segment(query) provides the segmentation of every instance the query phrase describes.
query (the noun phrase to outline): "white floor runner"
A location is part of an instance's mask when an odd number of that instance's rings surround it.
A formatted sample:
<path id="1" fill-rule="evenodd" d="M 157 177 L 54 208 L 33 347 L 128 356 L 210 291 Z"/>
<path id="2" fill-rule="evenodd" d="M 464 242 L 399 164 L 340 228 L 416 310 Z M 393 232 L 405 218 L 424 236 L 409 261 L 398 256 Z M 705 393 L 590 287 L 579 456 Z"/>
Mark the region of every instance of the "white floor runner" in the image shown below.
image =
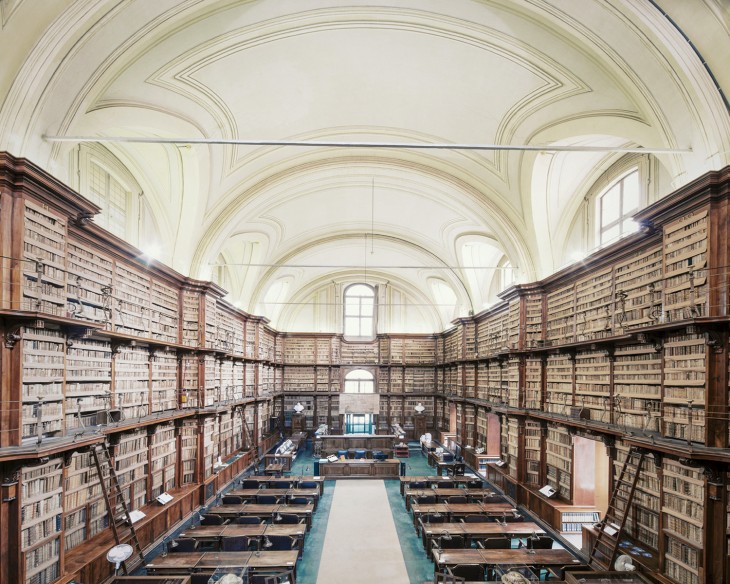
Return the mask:
<path id="1" fill-rule="evenodd" d="M 383 480 L 338 480 L 335 487 L 317 580 L 317 584 L 407 584 L 409 580 Z"/>

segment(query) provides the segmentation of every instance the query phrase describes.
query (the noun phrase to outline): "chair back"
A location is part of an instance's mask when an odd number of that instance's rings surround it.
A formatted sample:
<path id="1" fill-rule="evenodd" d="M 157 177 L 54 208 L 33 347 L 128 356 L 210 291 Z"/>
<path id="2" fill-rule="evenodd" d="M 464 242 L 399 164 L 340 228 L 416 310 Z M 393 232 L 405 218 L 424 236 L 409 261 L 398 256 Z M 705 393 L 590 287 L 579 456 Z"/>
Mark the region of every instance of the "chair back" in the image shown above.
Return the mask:
<path id="1" fill-rule="evenodd" d="M 552 549 L 553 545 L 553 539 L 548 536 L 539 536 L 535 537 L 527 537 L 527 549 Z"/>
<path id="2" fill-rule="evenodd" d="M 459 495 L 457 496 L 451 496 L 448 498 L 448 502 L 454 504 L 464 504 L 468 502 L 467 496 L 463 496 Z"/>
<path id="3" fill-rule="evenodd" d="M 281 524 L 299 524 L 305 520 L 296 515 L 292 514 L 280 514 L 280 519 L 274 519 L 274 523 Z"/>
<path id="4" fill-rule="evenodd" d="M 198 542 L 194 539 L 188 538 L 181 538 L 174 541 L 174 545 L 170 546 L 169 551 L 173 553 L 188 552 L 192 552 L 196 551 L 198 546 Z"/>
<path id="5" fill-rule="evenodd" d="M 511 549 L 511 539 L 506 537 L 493 537 L 491 538 L 486 538 L 477 540 L 477 547 L 484 549 Z"/>
<path id="6" fill-rule="evenodd" d="M 269 484 L 269 488 L 276 489 L 289 489 L 293 486 L 292 485 L 291 481 L 270 481 Z"/>
<path id="7" fill-rule="evenodd" d="M 439 515 L 427 513 L 421 516 L 421 522 L 424 524 L 445 523 L 445 516 L 440 514 Z"/>
<path id="8" fill-rule="evenodd" d="M 490 518 L 486 515 L 468 515 L 462 518 L 462 523 L 485 523 L 490 521 Z"/>
<path id="9" fill-rule="evenodd" d="M 426 487 L 426 483 L 422 481 L 415 481 L 408 484 L 408 488 L 413 490 L 418 489 L 425 489 Z"/>
<path id="10" fill-rule="evenodd" d="M 289 505 L 308 505 L 310 500 L 305 497 L 294 497 L 289 500 Z"/>
<path id="11" fill-rule="evenodd" d="M 257 495 L 256 500 L 258 504 L 279 504 L 280 502 L 279 497 L 272 495 Z"/>
<path id="12" fill-rule="evenodd" d="M 267 536 L 272 546 L 265 548 L 272 551 L 285 551 L 293 549 L 294 540 L 290 536 L 282 535 L 271 535 Z"/>
<path id="13" fill-rule="evenodd" d="M 416 500 L 420 504 L 435 504 L 436 502 L 436 496 L 434 495 L 421 495 L 423 496 L 418 496 Z"/>
<path id="14" fill-rule="evenodd" d="M 451 535 L 450 539 L 441 538 L 439 546 L 442 549 L 462 549 L 466 547 L 466 541 L 464 536 L 460 535 Z"/>
<path id="15" fill-rule="evenodd" d="M 257 516 L 245 516 L 240 516 L 233 519 L 232 524 L 245 524 L 252 525 L 264 523 L 263 522 L 262 518 Z"/>
<path id="16" fill-rule="evenodd" d="M 485 577 L 485 570 L 481 565 L 463 564 L 454 565 L 450 570 L 452 575 L 462 578 L 468 581 L 484 581 Z"/>
<path id="17" fill-rule="evenodd" d="M 299 483 L 298 488 L 303 489 L 316 489 L 319 487 L 318 486 L 317 482 L 311 481 L 303 481 Z"/>
<path id="18" fill-rule="evenodd" d="M 439 481 L 436 485 L 437 488 L 446 488 L 451 489 L 455 488 L 455 483 L 451 481 Z"/>
<path id="19" fill-rule="evenodd" d="M 250 539 L 246 536 L 231 536 L 229 537 L 223 537 L 221 541 L 221 551 L 227 552 L 228 551 L 245 551 L 249 550 L 250 546 Z"/>
<path id="20" fill-rule="evenodd" d="M 242 480 L 240 484 L 240 488 L 243 489 L 258 489 L 260 485 L 258 481 L 254 480 Z"/>
<path id="21" fill-rule="evenodd" d="M 204 525 L 223 525 L 224 521 L 223 517 L 213 514 L 208 515 L 204 515 L 199 524 Z"/>
<path id="22" fill-rule="evenodd" d="M 238 496 L 230 495 L 226 495 L 222 497 L 222 504 L 225 505 L 231 504 L 231 505 L 244 503 L 242 497 Z"/>

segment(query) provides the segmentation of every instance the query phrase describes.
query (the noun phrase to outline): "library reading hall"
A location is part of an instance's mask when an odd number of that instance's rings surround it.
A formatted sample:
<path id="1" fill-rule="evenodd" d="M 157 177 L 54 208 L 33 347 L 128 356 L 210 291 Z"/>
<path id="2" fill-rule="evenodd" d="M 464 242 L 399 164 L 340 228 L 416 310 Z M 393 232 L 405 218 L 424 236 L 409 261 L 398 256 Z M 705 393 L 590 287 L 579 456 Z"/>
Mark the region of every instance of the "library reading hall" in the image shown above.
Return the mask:
<path id="1" fill-rule="evenodd" d="M 716 0 L 0 0 L 0 584 L 530 584 L 728 584 L 730 568 L 730 2 Z"/>

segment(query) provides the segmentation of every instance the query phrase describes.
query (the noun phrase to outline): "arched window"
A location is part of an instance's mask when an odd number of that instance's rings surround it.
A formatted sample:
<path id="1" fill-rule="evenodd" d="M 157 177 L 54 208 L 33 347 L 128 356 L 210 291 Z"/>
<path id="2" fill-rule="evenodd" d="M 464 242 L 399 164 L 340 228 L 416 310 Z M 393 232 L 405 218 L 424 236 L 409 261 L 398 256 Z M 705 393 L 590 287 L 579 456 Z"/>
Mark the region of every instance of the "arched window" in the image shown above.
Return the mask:
<path id="1" fill-rule="evenodd" d="M 358 369 L 350 372 L 345 377 L 344 393 L 374 393 L 374 379 L 372 374 L 365 370 Z"/>
<path id="2" fill-rule="evenodd" d="M 501 290 L 504 290 L 514 284 L 516 280 L 515 270 L 510 261 L 507 259 L 500 263 L 501 272 L 500 275 Z"/>
<path id="3" fill-rule="evenodd" d="M 639 176 L 639 168 L 634 168 L 614 182 L 597 197 L 596 202 L 598 241 L 600 247 L 636 230 L 638 226 L 631 218 L 639 209 L 641 204 Z"/>
<path id="4" fill-rule="evenodd" d="M 370 340 L 374 338 L 375 334 L 375 291 L 373 287 L 365 284 L 354 284 L 347 287 L 344 292 L 344 335 L 346 338 L 359 340 Z"/>

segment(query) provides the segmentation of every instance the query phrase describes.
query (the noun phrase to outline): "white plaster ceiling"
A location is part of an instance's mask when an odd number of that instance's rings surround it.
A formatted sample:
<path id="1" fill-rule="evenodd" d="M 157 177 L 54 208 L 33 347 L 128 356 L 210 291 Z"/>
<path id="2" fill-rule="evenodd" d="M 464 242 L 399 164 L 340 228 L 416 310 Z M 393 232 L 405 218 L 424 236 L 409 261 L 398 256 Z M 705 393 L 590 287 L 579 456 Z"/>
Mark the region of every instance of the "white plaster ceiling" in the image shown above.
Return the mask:
<path id="1" fill-rule="evenodd" d="M 283 140 L 691 148 L 691 154 L 657 156 L 667 191 L 730 161 L 730 119 L 717 84 L 730 96 L 728 4 L 720 0 L 638 2 L 627 0 L 236 0 L 44 0 L 41 12 L 34 0 L 0 0 L 2 67 L 0 74 L 0 148 L 31 159 L 73 185 L 69 162 L 76 144 L 45 141 L 43 135 L 248 140 Z M 544 276 L 560 265 L 577 209 L 594 177 L 617 159 L 617 154 L 322 147 L 142 144 L 119 142 L 105 145 L 134 174 L 155 217 L 164 247 L 163 260 L 190 276 L 208 278 L 223 261 L 232 299 L 248 310 L 267 309 L 263 301 L 271 284 L 288 277 L 287 300 L 317 294 L 318 286 L 362 278 L 367 258 L 382 266 L 373 281 L 388 282 L 416 304 L 437 303 L 430 281 L 437 276 L 452 287 L 458 301 L 457 314 L 480 309 L 486 296 L 483 279 L 470 277 L 460 267 L 459 242 L 473 235 L 485 236 L 519 268 L 522 281 Z M 447 315 L 435 305 L 425 318 L 434 331 L 448 326 Z M 682 33 L 689 34 L 714 75 L 714 80 Z M 306 263 L 317 268 L 288 268 Z"/>

